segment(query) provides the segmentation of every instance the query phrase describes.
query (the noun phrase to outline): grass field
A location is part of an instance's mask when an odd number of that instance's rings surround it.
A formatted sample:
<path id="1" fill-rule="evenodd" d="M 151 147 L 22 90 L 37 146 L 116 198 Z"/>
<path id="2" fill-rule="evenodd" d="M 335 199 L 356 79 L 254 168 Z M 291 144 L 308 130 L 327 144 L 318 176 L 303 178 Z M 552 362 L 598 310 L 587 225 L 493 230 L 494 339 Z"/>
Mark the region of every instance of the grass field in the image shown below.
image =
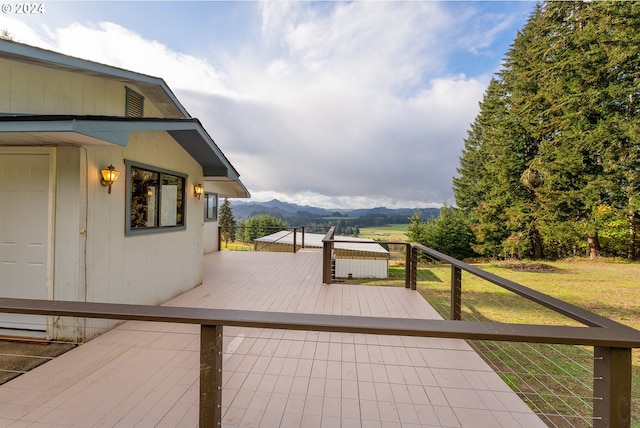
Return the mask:
<path id="1" fill-rule="evenodd" d="M 540 414 L 559 412 L 560 416 L 545 416 L 547 424 L 552 427 L 590 427 L 591 423 L 593 349 L 585 347 L 540 345 L 497 342 L 472 342 L 471 344 L 514 390 Z M 536 290 L 576 305 L 634 328 L 640 329 L 640 264 L 603 260 L 594 262 L 583 259 L 540 264 L 528 263 L 514 265 L 506 263 L 483 265 L 483 269 Z M 462 320 L 537 324 L 577 325 L 565 318 L 485 281 L 463 273 Z M 449 315 L 450 269 L 449 265 L 427 265 L 420 267 L 418 274 L 418 290 L 446 319 Z M 640 428 L 640 350 L 633 350 L 632 427 Z M 404 285 L 404 267 L 392 267 L 390 271 L 390 279 L 384 282 L 376 281 L 376 285 Z"/>
<path id="2" fill-rule="evenodd" d="M 393 224 L 388 226 L 384 226 L 361 228 L 359 237 L 364 238 L 384 241 L 403 242 L 407 241 L 406 232 L 408 224 Z"/>
<path id="3" fill-rule="evenodd" d="M 547 413 L 551 406 L 568 416 L 551 418 L 547 421 L 550 426 L 591 426 L 591 420 L 580 416 L 590 415 L 592 382 L 592 348 L 522 344 L 472 343 L 489 363 L 502 373 L 502 378 L 542 413 Z M 584 259 L 544 264 L 552 269 L 527 271 L 515 270 L 507 264 L 483 266 L 486 270 L 536 290 L 584 308 L 634 328 L 640 329 L 640 264 L 617 263 L 609 261 L 592 262 Z M 564 318 L 475 277 L 463 275 L 463 319 L 470 320 L 526 323 L 531 324 L 573 324 Z M 424 282 L 419 288 L 422 295 L 435 306 L 439 306 L 443 313 L 448 314 L 449 284 L 450 269 L 446 267 L 436 267 L 428 270 L 442 282 Z M 640 350 L 634 350 L 633 355 L 633 380 L 632 427 L 640 427 Z M 532 374 L 521 373 L 526 370 Z"/>

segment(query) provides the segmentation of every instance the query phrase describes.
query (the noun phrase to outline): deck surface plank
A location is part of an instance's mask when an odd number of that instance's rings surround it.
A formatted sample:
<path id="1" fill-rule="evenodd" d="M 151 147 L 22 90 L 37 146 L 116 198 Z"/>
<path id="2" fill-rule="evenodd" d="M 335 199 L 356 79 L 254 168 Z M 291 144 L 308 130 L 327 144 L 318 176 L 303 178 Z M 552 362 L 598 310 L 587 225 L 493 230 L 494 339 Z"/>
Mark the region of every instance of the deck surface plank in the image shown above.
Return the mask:
<path id="1" fill-rule="evenodd" d="M 225 327 L 223 371 L 223 427 L 474 427 L 509 427 L 538 428 L 546 427 L 464 341 L 459 340 Z M 138 322 L 128 322 L 0 387 L 0 426 L 5 427 L 133 427 L 198 427 L 199 386 L 199 326 Z M 203 284 L 169 301 L 165 305 L 284 312 L 427 319 L 439 316 L 416 291 L 390 287 L 370 287 L 342 284 L 322 285 L 321 251 L 303 250 L 295 254 L 222 252 L 205 255 Z"/>

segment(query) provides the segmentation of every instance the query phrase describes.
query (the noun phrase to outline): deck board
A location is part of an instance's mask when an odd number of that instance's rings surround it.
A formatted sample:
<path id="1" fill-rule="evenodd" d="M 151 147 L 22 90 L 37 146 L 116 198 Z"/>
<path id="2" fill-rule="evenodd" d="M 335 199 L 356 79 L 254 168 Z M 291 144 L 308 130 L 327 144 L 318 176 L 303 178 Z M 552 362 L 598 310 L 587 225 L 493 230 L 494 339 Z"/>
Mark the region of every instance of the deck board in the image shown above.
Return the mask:
<path id="1" fill-rule="evenodd" d="M 512 427 L 541 428 L 545 426 L 463 340 L 225 327 L 224 332 L 223 377 L 223 427 L 301 427 Z M 199 327 L 164 323 L 129 322 L 0 387 L 0 426 L 147 427 L 194 427 L 198 426 Z M 439 317 L 416 291 L 390 287 L 370 287 L 341 284 L 321 284 L 321 252 L 306 249 L 295 254 L 223 252 L 205 256 L 203 284 L 173 299 L 166 305 L 302 313 L 429 319 Z"/>

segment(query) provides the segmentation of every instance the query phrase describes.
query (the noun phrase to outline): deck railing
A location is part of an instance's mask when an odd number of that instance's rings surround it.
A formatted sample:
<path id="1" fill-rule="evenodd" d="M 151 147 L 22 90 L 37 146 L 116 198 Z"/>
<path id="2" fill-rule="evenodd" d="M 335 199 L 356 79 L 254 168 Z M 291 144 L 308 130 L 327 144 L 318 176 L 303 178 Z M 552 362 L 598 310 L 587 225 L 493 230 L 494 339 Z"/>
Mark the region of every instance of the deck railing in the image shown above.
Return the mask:
<path id="1" fill-rule="evenodd" d="M 581 345 L 594 346 L 594 382 L 593 399 L 594 427 L 630 427 L 631 348 L 640 348 L 640 332 L 579 308 L 478 269 L 418 244 L 411 244 L 411 259 L 415 266 L 414 252 L 422 252 L 450 264 L 452 271 L 452 295 L 461 295 L 460 271 L 466 271 L 543 305 L 582 323 L 588 327 L 537 325 L 526 325 L 449 320 L 402 319 L 391 318 L 290 313 L 120 304 L 0 298 L 0 312 L 8 313 L 124 320 L 196 324 L 201 326 L 200 355 L 200 397 L 199 418 L 201 427 L 220 426 L 222 416 L 222 339 L 224 326 L 370 334 L 479 340 Z M 452 300 L 452 314 L 459 314 L 458 299 Z M 327 234 L 325 251 L 334 244 Z M 415 274 L 410 274 L 409 278 L 415 278 Z"/>
<path id="2" fill-rule="evenodd" d="M 303 248 L 306 248 L 305 239 L 306 234 L 325 234 L 328 228 L 325 226 L 315 226 L 288 227 L 239 226 L 235 226 L 231 229 L 225 230 L 225 228 L 219 226 L 218 231 L 217 250 L 246 251 L 289 252 L 294 253 Z M 283 232 L 278 236 L 268 240 L 260 240 L 260 239 L 278 232 Z M 234 237 L 231 239 L 227 237 Z"/>
<path id="3" fill-rule="evenodd" d="M 416 290 L 418 260 L 422 256 L 450 265 L 450 321 L 430 321 L 439 332 L 433 332 L 433 337 L 443 337 L 436 334 L 445 334 L 451 338 L 550 344 L 581 345 L 593 347 L 593 366 L 592 413 L 593 427 L 629 427 L 631 423 L 631 394 L 632 372 L 631 349 L 640 347 L 640 332 L 624 325 L 488 272 L 417 243 L 387 243 L 385 244 L 401 244 L 405 246 L 405 287 Z M 554 325 L 537 325 L 462 321 L 462 271 L 489 282 L 580 323 L 585 327 Z M 329 284 L 333 282 L 331 267 L 334 245 L 342 241 L 335 239 L 333 228 L 326 235 L 323 241 L 323 282 Z M 371 241 L 362 241 L 363 245 Z"/>

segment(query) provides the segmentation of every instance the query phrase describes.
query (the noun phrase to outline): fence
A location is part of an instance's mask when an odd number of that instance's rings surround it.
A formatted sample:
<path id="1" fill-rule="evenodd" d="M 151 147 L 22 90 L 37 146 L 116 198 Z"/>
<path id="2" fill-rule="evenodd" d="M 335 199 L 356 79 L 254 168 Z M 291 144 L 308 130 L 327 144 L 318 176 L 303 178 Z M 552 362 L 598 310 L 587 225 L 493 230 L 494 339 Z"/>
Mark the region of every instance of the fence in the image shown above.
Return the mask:
<path id="1" fill-rule="evenodd" d="M 405 271 L 388 281 L 403 281 L 405 287 L 415 290 L 419 281 L 419 260 L 430 259 L 450 266 L 448 304 L 438 303 L 441 313 L 449 316 L 452 338 L 473 339 L 472 345 L 481 352 L 488 353 L 495 342 L 505 343 L 551 345 L 552 352 L 557 352 L 558 346 L 577 345 L 593 347 L 591 381 L 591 394 L 586 403 L 584 397 L 569 391 L 570 399 L 561 398 L 559 404 L 532 405 L 553 427 L 559 419 L 571 424 L 592 421 L 594 427 L 629 427 L 631 422 L 631 384 L 632 376 L 631 349 L 639 347 L 640 332 L 611 320 L 492 274 L 416 243 L 386 243 L 404 246 Z M 536 325 L 511 323 L 507 321 L 491 322 L 476 316 L 476 321 L 462 321 L 462 275 L 463 271 L 522 298 L 561 318 L 572 320 L 574 325 Z M 323 251 L 323 282 L 330 284 L 336 280 L 335 263 L 335 245 L 340 242 L 332 229 L 325 235 Z M 577 400 L 582 409 L 587 408 L 593 413 L 591 419 L 582 414 L 566 415 L 546 415 L 546 408 L 555 407 L 572 410 Z M 473 331 L 479 328 L 494 329 L 495 336 L 474 337 Z M 529 390 L 546 387 L 544 383 L 536 382 Z M 581 373 L 579 383 L 584 391 L 585 374 Z M 533 401 L 522 391 L 517 391 L 529 402 Z M 561 371 L 567 372 L 561 363 L 556 365 Z M 561 352 L 560 360 L 566 358 L 567 353 Z M 551 373 L 545 371 L 545 376 L 554 377 Z M 584 367 L 583 363 L 574 365 Z"/>

